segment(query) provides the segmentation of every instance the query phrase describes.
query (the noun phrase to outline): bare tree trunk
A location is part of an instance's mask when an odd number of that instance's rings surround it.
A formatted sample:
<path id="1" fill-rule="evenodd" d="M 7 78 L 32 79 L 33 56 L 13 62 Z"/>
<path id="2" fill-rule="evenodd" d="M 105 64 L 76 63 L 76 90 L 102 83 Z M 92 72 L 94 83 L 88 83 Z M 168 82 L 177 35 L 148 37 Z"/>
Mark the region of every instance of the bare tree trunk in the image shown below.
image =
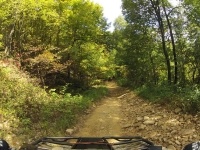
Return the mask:
<path id="1" fill-rule="evenodd" d="M 166 13 L 166 9 L 163 2 L 162 0 L 164 12 L 167 20 L 167 24 L 170 32 L 171 42 L 173 51 L 174 63 L 174 84 L 177 84 L 178 78 L 178 65 L 176 51 L 175 43 L 173 33 L 171 24 L 169 18 L 168 14 Z"/>
<path id="2" fill-rule="evenodd" d="M 13 26 L 8 37 L 7 36 L 6 44 L 5 53 L 8 57 L 10 55 L 12 50 L 13 36 L 15 29 L 15 25 L 13 25 Z"/>
<path id="3" fill-rule="evenodd" d="M 155 86 L 158 82 L 158 76 L 156 72 L 156 68 L 152 57 L 150 54 L 150 60 L 152 68 L 153 78 L 153 79 Z"/>
<path id="4" fill-rule="evenodd" d="M 166 49 L 165 37 L 165 33 L 163 21 L 161 15 L 160 8 L 159 4 L 160 6 L 159 0 L 153 1 L 154 0 L 150 0 L 153 8 L 155 12 L 159 26 L 160 34 L 161 34 L 162 44 L 163 52 L 165 57 L 167 68 L 168 83 L 171 84 L 171 68 L 170 61 L 168 53 Z"/>

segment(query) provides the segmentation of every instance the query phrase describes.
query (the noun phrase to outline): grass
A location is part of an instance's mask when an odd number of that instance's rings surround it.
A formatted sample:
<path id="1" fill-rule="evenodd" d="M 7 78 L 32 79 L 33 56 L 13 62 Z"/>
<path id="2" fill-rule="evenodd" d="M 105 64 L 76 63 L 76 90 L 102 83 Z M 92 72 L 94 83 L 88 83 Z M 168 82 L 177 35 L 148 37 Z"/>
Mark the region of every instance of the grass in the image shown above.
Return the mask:
<path id="1" fill-rule="evenodd" d="M 184 87 L 171 85 L 161 84 L 163 85 L 151 86 L 145 86 L 141 87 L 136 90 L 139 96 L 140 96 L 150 101 L 155 103 L 159 103 L 163 105 L 166 105 L 172 108 L 173 109 L 178 107 L 180 108 L 186 113 L 196 114 L 196 113 L 200 112 L 200 87 L 197 85 L 190 86 Z"/>
<path id="2" fill-rule="evenodd" d="M 3 126 L 3 130 L 0 130 L 0 138 L 7 138 L 7 134 L 12 134 L 18 137 L 18 139 L 23 136 L 22 141 L 26 140 L 36 138 L 44 136 L 65 136 L 65 130 L 73 125 L 77 120 L 78 116 L 84 112 L 94 101 L 98 100 L 102 97 L 107 94 L 107 89 L 104 87 L 100 87 L 92 88 L 78 95 L 73 95 L 73 96 L 69 93 L 67 93 L 60 95 L 51 90 L 48 93 L 43 89 L 33 83 L 31 79 L 26 78 L 25 80 L 20 80 L 25 77 L 20 77 L 19 72 L 15 72 L 15 68 L 4 67 L 0 67 L 0 104 L 1 102 L 0 111 L 0 122 Z M 13 75 L 15 74 L 15 78 Z"/>

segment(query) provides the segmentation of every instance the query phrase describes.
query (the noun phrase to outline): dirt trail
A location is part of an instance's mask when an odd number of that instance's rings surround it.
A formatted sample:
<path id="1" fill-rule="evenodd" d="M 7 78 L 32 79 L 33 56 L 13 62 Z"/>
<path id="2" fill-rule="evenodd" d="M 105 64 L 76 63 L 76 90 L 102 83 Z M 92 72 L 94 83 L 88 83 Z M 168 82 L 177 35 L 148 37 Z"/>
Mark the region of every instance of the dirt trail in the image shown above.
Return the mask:
<path id="1" fill-rule="evenodd" d="M 73 135 L 80 136 L 121 136 L 141 136 L 150 140 L 156 144 L 166 147 L 170 150 L 179 150 L 183 148 L 187 144 L 196 141 L 200 140 L 200 123 L 199 116 L 193 116 L 188 114 L 184 114 L 180 108 L 177 108 L 173 110 L 163 106 L 157 104 L 153 104 L 142 99 L 132 92 L 124 88 L 118 86 L 114 83 L 111 82 L 107 85 L 109 89 L 109 95 L 100 102 L 90 111 L 88 113 L 76 128 L 78 132 Z"/>
<path id="2" fill-rule="evenodd" d="M 78 133 L 76 133 L 76 135 L 81 136 L 120 136 L 122 133 L 122 129 L 120 125 L 120 124 L 122 117 L 121 103 L 118 98 L 118 96 L 122 95 L 125 91 L 124 89 L 119 87 L 114 83 L 110 83 L 106 86 L 109 88 L 109 95 L 102 100 L 102 101 L 95 105 L 97 105 L 94 109 L 86 118 L 86 120 L 84 120 L 84 123 L 78 127 L 80 129 Z"/>

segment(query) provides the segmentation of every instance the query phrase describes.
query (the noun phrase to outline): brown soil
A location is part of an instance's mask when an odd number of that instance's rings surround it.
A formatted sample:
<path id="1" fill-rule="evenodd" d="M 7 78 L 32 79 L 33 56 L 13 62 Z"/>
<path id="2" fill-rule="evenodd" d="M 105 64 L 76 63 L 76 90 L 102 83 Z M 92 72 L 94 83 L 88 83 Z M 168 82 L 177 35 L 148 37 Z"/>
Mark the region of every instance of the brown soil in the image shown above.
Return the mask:
<path id="1" fill-rule="evenodd" d="M 73 135 L 80 136 L 141 136 L 150 140 L 156 144 L 161 145 L 169 149 L 174 150 L 178 150 L 183 148 L 183 146 L 191 142 L 196 141 L 200 139 L 200 135 L 198 132 L 200 128 L 200 121 L 198 121 L 198 116 L 194 116 L 183 114 L 182 110 L 178 108 L 174 110 L 170 110 L 164 106 L 159 105 L 150 103 L 142 99 L 137 96 L 132 92 L 124 88 L 117 86 L 114 82 L 110 82 L 106 85 L 109 89 L 109 95 L 100 102 L 93 107 L 83 119 L 75 128 L 79 130 Z"/>
<path id="2" fill-rule="evenodd" d="M 101 102 L 98 103 L 93 106 L 92 110 L 89 111 L 87 116 L 84 116 L 84 118 L 78 126 L 79 131 L 74 135 L 81 136 L 118 136 L 122 135 L 122 128 L 120 123 L 122 118 L 123 117 L 121 107 L 122 109 L 121 103 L 117 97 L 123 94 L 125 91 L 124 89 L 119 87 L 114 83 L 110 83 L 106 85 L 109 89 L 109 93 L 108 96 L 104 98 Z"/>

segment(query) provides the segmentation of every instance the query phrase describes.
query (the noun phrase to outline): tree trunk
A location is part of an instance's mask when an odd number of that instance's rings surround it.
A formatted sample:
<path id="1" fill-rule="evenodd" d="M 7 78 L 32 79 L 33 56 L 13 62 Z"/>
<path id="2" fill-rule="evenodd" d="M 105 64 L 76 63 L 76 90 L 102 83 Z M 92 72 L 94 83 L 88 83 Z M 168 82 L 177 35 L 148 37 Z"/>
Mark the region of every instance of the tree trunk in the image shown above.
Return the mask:
<path id="1" fill-rule="evenodd" d="M 7 38 L 6 43 L 6 45 L 5 48 L 6 46 L 5 50 L 5 54 L 8 56 L 11 54 L 13 41 L 13 35 L 15 31 L 15 25 L 13 25 L 13 26 L 8 37 L 5 38 Z"/>
<path id="2" fill-rule="evenodd" d="M 165 57 L 167 69 L 167 75 L 168 83 L 171 84 L 171 68 L 170 61 L 168 53 L 166 49 L 165 37 L 165 33 L 164 26 L 160 11 L 159 0 L 156 0 L 156 2 L 151 0 L 150 0 L 153 8 L 155 12 L 156 16 L 159 26 L 160 34 L 161 34 L 162 44 L 163 52 Z"/>
<path id="3" fill-rule="evenodd" d="M 58 30 L 56 34 L 56 46 L 59 47 L 60 45 L 60 29 L 58 27 Z"/>
<path id="4" fill-rule="evenodd" d="M 152 68 L 153 80 L 154 84 L 157 85 L 158 81 L 158 76 L 156 72 L 156 68 L 152 57 L 150 54 L 150 60 Z"/>
<path id="5" fill-rule="evenodd" d="M 172 29 L 172 28 L 167 12 L 166 14 L 166 9 L 164 5 L 163 6 L 164 12 L 167 20 L 167 24 L 170 32 L 171 42 L 173 51 L 174 63 L 174 84 L 177 84 L 178 78 L 178 65 L 176 51 L 175 43 L 173 34 Z"/>

